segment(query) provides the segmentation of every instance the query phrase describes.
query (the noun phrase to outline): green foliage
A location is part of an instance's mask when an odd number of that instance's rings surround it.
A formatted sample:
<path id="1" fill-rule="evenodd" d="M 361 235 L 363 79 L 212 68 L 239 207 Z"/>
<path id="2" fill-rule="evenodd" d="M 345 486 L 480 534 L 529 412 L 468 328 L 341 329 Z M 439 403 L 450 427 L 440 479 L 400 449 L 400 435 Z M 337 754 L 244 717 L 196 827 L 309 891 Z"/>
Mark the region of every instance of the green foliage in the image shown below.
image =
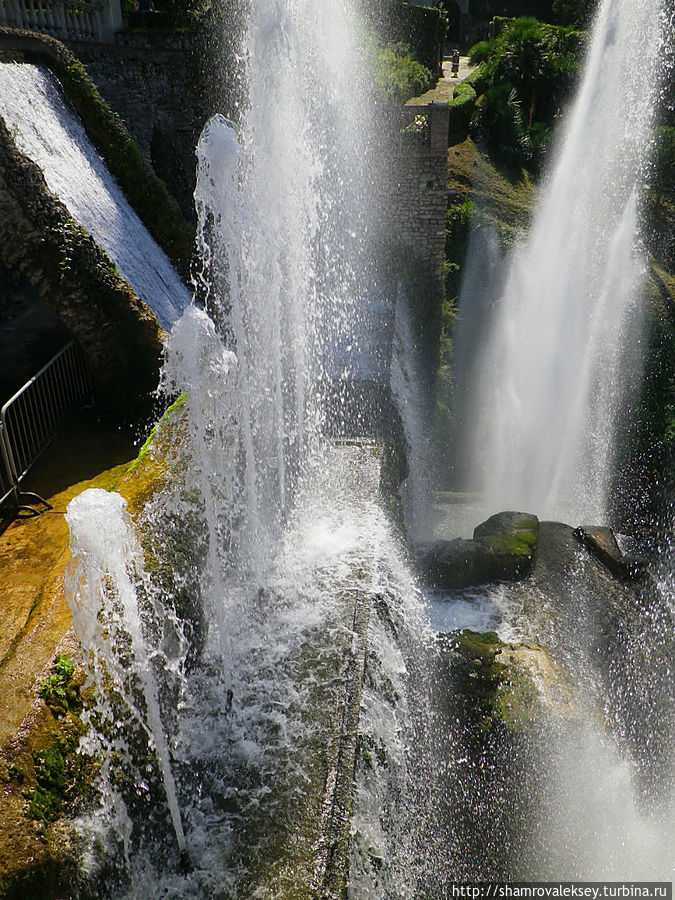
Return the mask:
<path id="1" fill-rule="evenodd" d="M 384 102 L 400 104 L 413 97 L 423 93 L 429 89 L 433 82 L 432 73 L 412 56 L 408 46 L 401 43 L 388 45 L 380 50 L 377 57 L 375 74 L 378 91 Z"/>
<path id="2" fill-rule="evenodd" d="M 50 675 L 40 684 L 40 695 L 55 713 L 60 713 L 67 711 L 70 702 L 76 698 L 77 694 L 72 685 L 72 681 L 75 668 L 73 661 L 69 657 L 59 656 L 54 662 Z"/>
<path id="3" fill-rule="evenodd" d="M 446 214 L 446 233 L 445 254 L 446 260 L 458 266 L 464 261 L 467 249 L 471 220 L 473 215 L 474 205 L 472 199 L 466 199 L 449 207 Z"/>
<path id="4" fill-rule="evenodd" d="M 40 820 L 47 824 L 56 820 L 61 812 L 67 783 L 66 768 L 66 759 L 62 746 L 59 744 L 35 755 L 36 779 L 37 783 L 31 799 L 28 814 L 30 818 Z"/>
<path id="5" fill-rule="evenodd" d="M 557 24 L 565 26 L 571 26 L 578 29 L 587 28 L 595 6 L 594 0 L 554 0 L 552 10 L 554 19 Z"/>
<path id="6" fill-rule="evenodd" d="M 656 129 L 654 139 L 655 148 L 654 153 L 652 175 L 650 183 L 650 193 L 652 198 L 660 202 L 666 202 L 675 203 L 675 127 L 663 126 Z"/>
<path id="7" fill-rule="evenodd" d="M 411 55 L 424 67 L 434 73 L 438 62 L 442 55 L 447 26 L 447 21 L 440 9 L 415 6 L 407 3 L 396 2 L 389 4 L 380 21 L 379 28 L 382 42 L 404 42 L 409 46 Z"/>
<path id="8" fill-rule="evenodd" d="M 440 354 L 438 376 L 439 424 L 444 421 L 450 426 L 448 404 L 452 386 L 452 367 L 453 337 L 457 315 L 457 301 L 461 284 L 461 267 L 466 256 L 472 217 L 474 213 L 474 205 L 472 199 L 466 199 L 450 206 L 446 214 L 444 278 L 445 294 L 442 305 L 441 318 Z"/>
<path id="9" fill-rule="evenodd" d="M 511 84 L 505 82 L 496 84 L 488 89 L 482 99 L 480 113 L 480 122 L 482 130 L 489 135 L 491 148 L 496 151 L 503 157 L 513 157 L 516 161 L 524 157 L 524 131 L 521 107 L 516 90 Z"/>
<path id="10" fill-rule="evenodd" d="M 453 98 L 449 105 L 449 146 L 465 140 L 468 135 L 469 129 L 477 98 L 476 90 L 465 81 L 457 85 L 453 93 Z"/>
<path id="11" fill-rule="evenodd" d="M 552 135 L 552 129 L 542 122 L 534 122 L 527 132 L 525 138 L 527 143 L 526 144 L 531 161 L 538 167 L 539 167 L 545 158 L 551 143 Z"/>
<path id="12" fill-rule="evenodd" d="M 476 66 L 489 59 L 493 51 L 493 42 L 489 41 L 481 41 L 471 47 L 469 51 L 469 62 L 472 66 Z"/>
<path id="13" fill-rule="evenodd" d="M 506 21 L 495 37 L 472 48 L 469 57 L 481 62 L 481 76 L 485 94 L 481 101 L 476 119 L 478 128 L 492 150 L 509 161 L 539 165 L 549 144 L 552 125 L 578 74 L 582 36 L 571 28 L 547 25 L 528 17 Z"/>
<path id="14" fill-rule="evenodd" d="M 34 754 L 33 759 L 35 770 L 35 787 L 28 796 L 29 802 L 27 813 L 28 817 L 43 822 L 46 826 L 55 821 L 67 811 L 71 810 L 91 792 L 91 782 L 93 771 L 93 761 L 91 757 L 77 753 L 80 735 L 83 729 L 80 725 L 50 747 Z"/>
<path id="15" fill-rule="evenodd" d="M 429 116 L 420 114 L 415 116 L 411 123 L 401 129 L 401 135 L 405 138 L 418 142 L 426 142 L 429 137 Z"/>

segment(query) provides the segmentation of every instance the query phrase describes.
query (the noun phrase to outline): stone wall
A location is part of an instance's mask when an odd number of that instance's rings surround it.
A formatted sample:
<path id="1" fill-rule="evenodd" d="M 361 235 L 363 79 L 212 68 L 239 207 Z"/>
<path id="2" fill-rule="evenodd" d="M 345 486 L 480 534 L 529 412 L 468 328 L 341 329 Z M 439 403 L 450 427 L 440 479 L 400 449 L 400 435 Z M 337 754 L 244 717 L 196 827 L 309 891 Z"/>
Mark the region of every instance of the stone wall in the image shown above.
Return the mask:
<path id="1" fill-rule="evenodd" d="M 428 123 L 424 132 L 419 135 L 404 130 L 401 135 L 400 150 L 401 160 L 398 167 L 394 206 L 394 229 L 401 245 L 408 248 L 422 261 L 428 265 L 431 277 L 442 291 L 445 241 L 446 212 L 448 203 L 447 172 L 449 108 L 446 104 L 430 104 L 426 106 L 405 106 L 405 119 L 409 124 L 417 117 L 425 117 Z"/>
<path id="2" fill-rule="evenodd" d="M 69 47 L 83 63 L 103 98 L 123 121 L 145 157 L 179 202 L 183 214 L 188 218 L 193 217 L 193 197 L 196 161 L 194 150 L 201 129 L 212 110 L 211 93 L 204 88 L 202 35 L 198 31 L 165 35 L 124 35 L 124 42 L 112 45 L 69 42 Z"/>
<path id="3" fill-rule="evenodd" d="M 427 399 L 434 397 L 440 356 L 443 309 L 445 294 L 444 276 L 446 213 L 448 201 L 447 173 L 449 111 L 446 104 L 429 104 L 425 106 L 405 106 L 397 115 L 389 113 L 390 154 L 385 154 L 393 176 L 389 229 L 394 257 L 391 267 L 402 281 L 409 308 L 409 318 L 416 355 L 414 364 L 423 381 L 423 392 Z M 421 416 L 432 420 L 432 408 L 423 408 Z"/>

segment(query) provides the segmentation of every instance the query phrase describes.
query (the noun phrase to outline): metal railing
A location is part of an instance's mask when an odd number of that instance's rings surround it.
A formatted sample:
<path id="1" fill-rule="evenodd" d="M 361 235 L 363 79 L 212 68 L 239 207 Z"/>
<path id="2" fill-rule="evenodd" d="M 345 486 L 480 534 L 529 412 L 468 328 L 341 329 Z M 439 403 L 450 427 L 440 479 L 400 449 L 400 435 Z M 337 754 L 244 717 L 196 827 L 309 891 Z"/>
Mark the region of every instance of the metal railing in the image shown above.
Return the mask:
<path id="1" fill-rule="evenodd" d="M 14 28 L 48 33 L 62 40 L 74 40 L 103 42 L 113 40 L 114 32 L 121 27 L 121 14 L 119 0 L 0 0 L 0 24 Z"/>
<path id="2" fill-rule="evenodd" d="M 37 513 L 26 501 L 30 500 L 52 507 L 39 495 L 21 490 L 21 482 L 30 469 L 56 436 L 59 427 L 68 414 L 93 401 L 92 387 L 82 351 L 75 341 L 71 341 L 1 407 L 0 414 L 0 503 L 12 496 L 17 509 Z"/>
<path id="3" fill-rule="evenodd" d="M 15 481 L 11 475 L 11 469 L 9 459 L 9 449 L 6 442 L 4 423 L 0 420 L 0 505 L 11 496 L 15 494 L 16 486 Z"/>

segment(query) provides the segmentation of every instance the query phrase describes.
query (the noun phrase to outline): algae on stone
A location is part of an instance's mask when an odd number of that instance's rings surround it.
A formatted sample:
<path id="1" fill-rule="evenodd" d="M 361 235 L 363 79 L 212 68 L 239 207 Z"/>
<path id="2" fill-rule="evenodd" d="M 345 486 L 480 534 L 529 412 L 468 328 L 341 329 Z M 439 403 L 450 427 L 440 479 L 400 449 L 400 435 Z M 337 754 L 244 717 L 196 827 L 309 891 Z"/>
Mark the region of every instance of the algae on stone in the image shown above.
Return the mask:
<path id="1" fill-rule="evenodd" d="M 538 542 L 539 524 L 536 516 L 517 512 L 503 512 L 493 516 L 475 528 L 472 540 L 459 539 L 438 541 L 417 546 L 417 555 L 419 566 L 433 585 L 446 589 L 452 589 L 493 582 L 517 580 L 527 575 L 532 565 Z"/>
<path id="2" fill-rule="evenodd" d="M 576 715 L 575 692 L 570 676 L 545 648 L 533 643 L 509 643 L 501 641 L 495 632 L 477 633 L 467 629 L 447 636 L 450 648 L 458 655 L 456 672 L 460 689 L 468 699 L 474 701 L 481 715 L 483 728 L 503 727 L 510 731 L 522 731 L 546 717 L 568 719 Z"/>

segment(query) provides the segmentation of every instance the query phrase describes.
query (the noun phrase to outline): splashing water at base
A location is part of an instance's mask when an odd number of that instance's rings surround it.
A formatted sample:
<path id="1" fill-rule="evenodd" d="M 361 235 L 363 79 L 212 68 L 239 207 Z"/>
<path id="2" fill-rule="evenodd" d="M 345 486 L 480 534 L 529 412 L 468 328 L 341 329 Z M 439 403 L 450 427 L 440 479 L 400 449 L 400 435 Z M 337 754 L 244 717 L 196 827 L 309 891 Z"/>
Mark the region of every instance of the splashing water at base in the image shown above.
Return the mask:
<path id="1" fill-rule="evenodd" d="M 152 661 L 147 649 L 148 642 L 137 593 L 137 585 L 142 572 L 141 550 L 126 511 L 126 502 L 120 495 L 99 489 L 89 489 L 72 500 L 67 509 L 66 518 L 70 529 L 72 559 L 68 569 L 66 591 L 73 617 L 73 628 L 88 662 L 91 675 L 98 686 L 108 682 L 108 689 L 122 694 L 132 717 L 146 729 L 149 743 L 157 758 L 179 850 L 185 850 L 185 840 L 171 764 L 171 756 L 162 721 Z M 146 709 L 139 709 L 134 694 L 134 682 L 140 685 Z M 109 764 L 109 753 L 116 742 L 112 737 L 112 745 L 103 756 Z M 111 708 L 108 712 L 114 719 L 115 713 Z"/>

